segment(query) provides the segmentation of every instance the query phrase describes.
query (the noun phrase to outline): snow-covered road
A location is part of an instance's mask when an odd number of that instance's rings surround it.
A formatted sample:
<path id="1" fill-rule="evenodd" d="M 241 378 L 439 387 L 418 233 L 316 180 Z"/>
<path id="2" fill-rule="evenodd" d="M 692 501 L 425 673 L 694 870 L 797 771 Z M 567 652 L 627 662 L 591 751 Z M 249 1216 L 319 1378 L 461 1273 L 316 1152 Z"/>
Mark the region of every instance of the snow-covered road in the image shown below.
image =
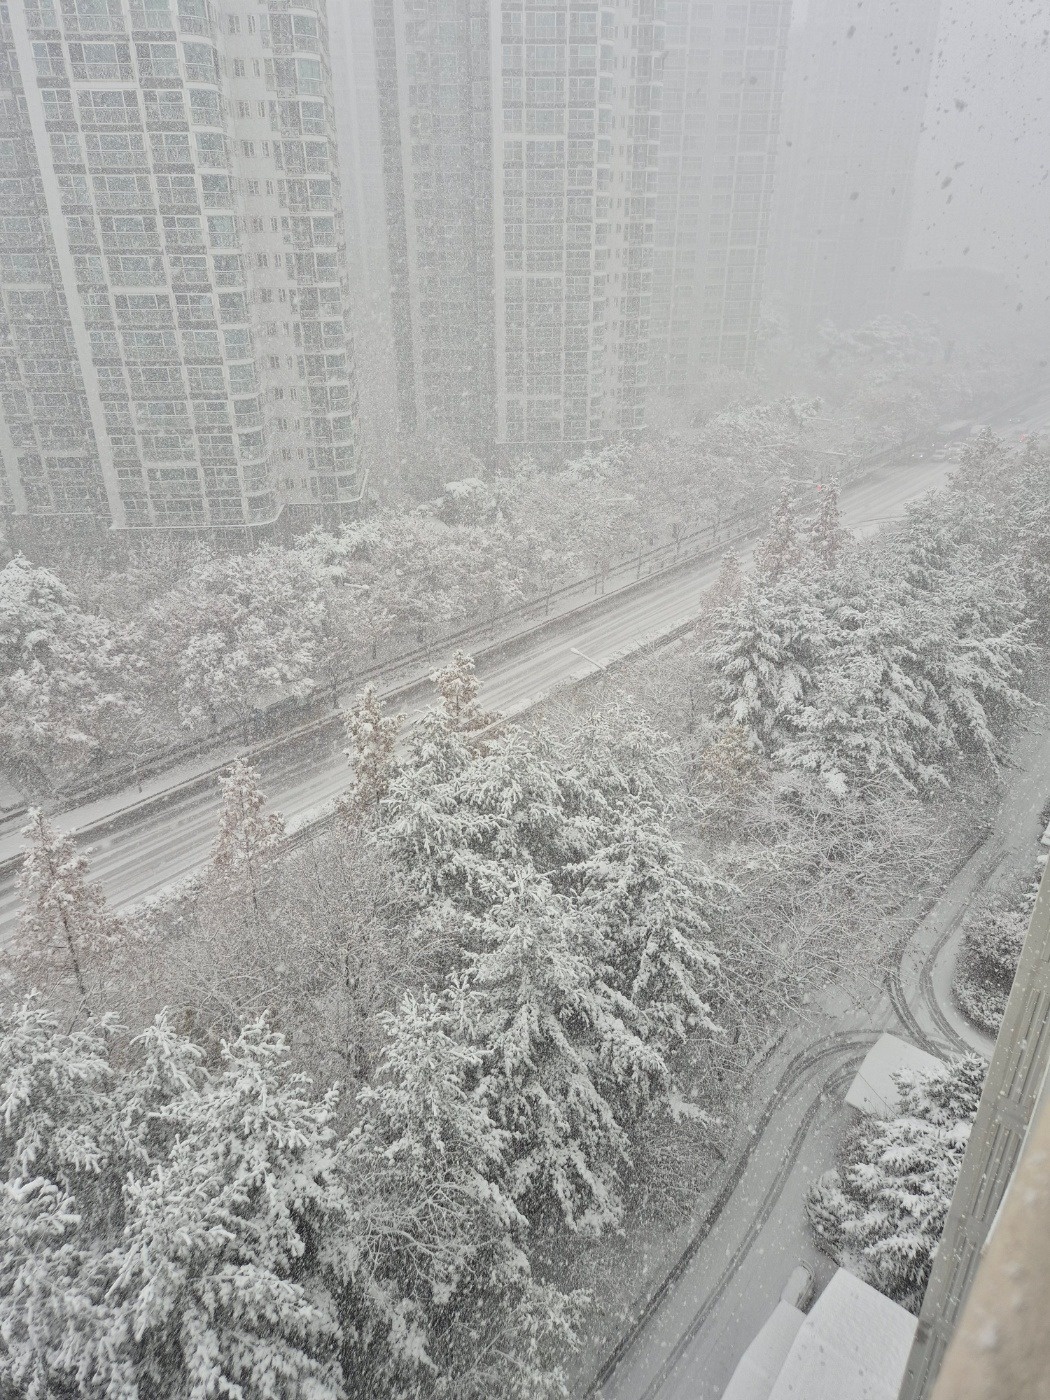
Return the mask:
<path id="1" fill-rule="evenodd" d="M 144 784 L 142 793 L 134 789 L 69 810 L 55 818 L 60 828 L 75 832 L 109 898 L 117 907 L 136 902 L 196 870 L 203 862 L 214 839 L 219 790 L 213 771 L 202 778 L 199 765 L 186 764 Z M 716 578 L 719 563 L 717 555 L 669 577 L 655 577 L 649 587 L 602 600 L 599 607 L 570 614 L 554 629 L 523 639 L 478 660 L 485 706 L 513 714 L 537 699 L 592 672 L 594 662 L 602 664 L 689 621 L 696 613 L 701 592 Z M 257 754 L 263 788 L 293 825 L 339 794 L 347 783 L 342 737 L 330 727 L 293 744 L 272 744 Z M 907 501 L 943 484 L 950 469 L 948 465 L 908 459 L 843 492 L 842 507 L 845 522 L 859 531 L 898 516 Z M 9 829 L 0 836 L 0 940 L 8 937 L 17 913 L 16 874 L 10 863 L 22 847 L 19 832 Z M 1044 398 L 1017 417 L 1015 408 L 1004 415 L 1000 425 L 1012 435 L 1050 422 L 1050 398 Z M 426 702 L 417 694 L 401 705 L 412 719 Z M 741 545 L 741 557 L 749 558 L 750 545 Z"/>
<path id="2" fill-rule="evenodd" d="M 972 898 L 1008 864 L 1018 868 L 1036 859 L 1039 811 L 1050 793 L 1050 711 L 1042 707 L 1014 743 L 1003 799 L 989 812 L 989 834 L 965 860 L 915 929 L 903 952 L 899 988 L 905 999 L 903 1022 L 887 992 L 874 991 L 863 1000 L 831 992 L 810 1024 L 787 1040 L 771 1070 L 777 1075 L 767 1116 L 761 1118 L 745 1166 L 716 1220 L 698 1232 L 697 1246 L 612 1366 L 589 1393 L 613 1400 L 718 1400 L 740 1356 L 771 1312 L 795 1263 L 807 1262 L 821 1287 L 834 1268 L 816 1249 L 804 1223 L 803 1202 L 808 1183 L 831 1166 L 848 1117 L 842 1101 L 846 1085 L 866 1049 L 884 1029 L 915 1040 L 923 1034 L 936 1051 L 972 1046 L 989 1055 L 990 1040 L 969 1026 L 950 1003 L 949 987 L 962 933 L 962 919 Z"/>

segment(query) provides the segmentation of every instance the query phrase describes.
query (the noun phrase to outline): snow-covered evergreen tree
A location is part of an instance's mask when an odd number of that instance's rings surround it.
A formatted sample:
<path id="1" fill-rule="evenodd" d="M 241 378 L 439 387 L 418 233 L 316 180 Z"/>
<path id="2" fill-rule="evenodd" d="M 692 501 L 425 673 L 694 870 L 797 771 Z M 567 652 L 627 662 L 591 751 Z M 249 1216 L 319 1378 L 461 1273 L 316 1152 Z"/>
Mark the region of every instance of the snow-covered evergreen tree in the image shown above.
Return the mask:
<path id="1" fill-rule="evenodd" d="M 104 1295 L 108 1282 L 105 1253 L 115 1237 L 121 1211 L 121 1177 L 126 1166 L 116 1078 L 110 1063 L 110 1023 L 98 1016 L 72 1032 L 59 1032 L 56 1016 L 34 999 L 0 1013 L 0 1203 L 0 1390 L 41 1400 L 56 1395 L 130 1394 L 125 1358 L 107 1345 L 114 1314 Z"/>
<path id="2" fill-rule="evenodd" d="M 716 913 L 719 890 L 707 873 L 689 865 L 681 846 L 659 827 L 627 815 L 613 841 L 595 852 L 577 869 L 582 885 L 581 906 L 592 916 L 605 941 L 604 972 L 610 985 L 642 1013 L 645 1038 L 665 1056 L 679 1051 L 690 1036 L 719 1034 L 712 1003 L 719 989 L 720 963 L 711 941 L 711 922 Z"/>
<path id="3" fill-rule="evenodd" d="M 71 837 L 60 832 L 39 810 L 34 810 L 22 834 L 26 844 L 19 876 L 20 911 L 15 938 L 4 957 L 21 980 L 44 991 L 63 981 L 72 983 L 87 1012 L 97 1008 L 102 981 L 113 952 L 129 937 L 129 925 L 110 911 L 100 885 L 89 879 L 86 857 L 77 852 Z"/>
<path id="4" fill-rule="evenodd" d="M 627 1159 L 627 1137 L 609 1098 L 643 1097 L 667 1076 L 662 1057 L 642 1041 L 634 1008 L 595 975 L 598 932 L 543 880 L 527 881 L 479 921 L 472 940 L 480 950 L 468 960 L 470 1034 L 484 1055 L 481 1092 L 497 1125 L 509 1132 L 516 1148 L 507 1176 L 509 1194 L 532 1221 L 548 1221 L 560 1214 L 571 1229 L 597 1234 L 620 1219 L 619 1174 Z"/>
<path id="5" fill-rule="evenodd" d="M 844 1168 L 825 1174 L 811 1191 L 807 1206 L 811 1225 L 827 1250 L 884 1293 L 917 1312 L 943 1230 L 969 1134 L 977 1110 L 987 1064 L 972 1053 L 939 1069 L 925 1073 L 903 1072 L 896 1078 L 902 1104 L 899 1116 L 863 1125 L 847 1148 Z"/>
<path id="6" fill-rule="evenodd" d="M 857 571 L 839 571 L 828 577 L 823 603 L 829 647 L 807 704 L 794 716 L 790 737 L 786 737 L 777 756 L 783 764 L 820 775 L 836 794 L 863 788 L 890 779 L 913 791 L 925 791 L 943 780 L 939 765 L 947 750 L 947 737 L 928 715 L 928 688 L 916 672 L 918 660 L 904 611 L 892 589 L 876 586 Z"/>
<path id="7" fill-rule="evenodd" d="M 409 879 L 424 911 L 417 923 L 417 939 L 444 950 L 443 969 L 464 975 L 471 1043 L 482 1057 L 486 1098 L 495 1122 L 510 1135 L 513 1156 L 506 1169 L 509 1194 L 532 1219 L 559 1212 L 576 1228 L 598 1231 L 618 1216 L 617 1180 L 628 1125 L 670 1091 L 674 1058 L 690 1036 L 717 1033 L 711 1003 L 718 990 L 720 965 L 711 945 L 709 919 L 717 900 L 710 878 L 690 865 L 666 828 L 678 774 L 668 744 L 637 707 L 626 704 L 593 716 L 569 739 L 509 726 L 481 748 L 434 716 L 416 729 L 379 808 L 379 838 Z"/>
<path id="8" fill-rule="evenodd" d="M 519 874 L 531 868 L 547 869 L 564 861 L 566 817 L 562 809 L 555 755 L 548 744 L 513 727 L 478 751 L 463 734 L 448 731 L 442 722 L 423 721 L 413 736 L 406 759 L 391 782 L 389 793 L 381 806 L 382 839 L 424 898 L 450 898 L 460 906 L 479 913 L 501 899 Z"/>
<path id="9" fill-rule="evenodd" d="M 496 1393 L 520 1400 L 563 1394 L 562 1359 L 573 1338 L 582 1300 L 534 1279 L 524 1248 L 526 1223 L 505 1189 L 506 1166 L 512 1147 L 508 1133 L 496 1126 L 478 1089 L 483 1053 L 470 1039 L 464 985 L 453 981 L 443 995 L 406 996 L 396 1014 L 384 1017 L 387 1037 L 373 1083 L 360 1093 L 361 1117 L 345 1148 L 346 1175 L 358 1184 L 357 1226 L 374 1320 L 356 1330 L 346 1353 L 345 1371 L 353 1377 L 352 1395 L 437 1392 L 478 1400 Z"/>
<path id="10" fill-rule="evenodd" d="M 437 688 L 444 717 L 449 728 L 456 732 L 466 734 L 488 728 L 500 718 L 498 714 L 485 712 L 478 702 L 480 683 L 476 676 L 473 658 L 458 649 L 449 664 L 432 675 L 431 679 Z"/>
<path id="11" fill-rule="evenodd" d="M 342 804 L 345 815 L 356 819 L 373 812 L 386 793 L 391 773 L 398 738 L 404 719 L 403 715 L 385 716 L 374 686 L 370 684 L 343 714 L 344 727 L 350 746 L 345 752 L 352 771 L 351 787 Z"/>
<path id="12" fill-rule="evenodd" d="M 282 1041 L 257 1022 L 223 1047 L 221 1069 L 196 1091 L 175 1096 L 157 1115 L 174 1130 L 165 1158 L 127 1185 L 120 1259 L 106 1297 L 120 1309 L 119 1342 L 131 1352 L 137 1384 L 146 1393 L 186 1396 L 225 1393 L 259 1398 L 299 1393 L 334 1400 L 345 1394 L 339 1355 L 341 1328 L 336 1301 L 323 1286 L 322 1243 L 346 1229 L 346 1198 L 340 1182 L 338 1151 L 331 1124 L 336 1092 L 314 1101 L 302 1079 L 281 1073 L 286 1052 Z"/>
<path id="13" fill-rule="evenodd" d="M 799 528 L 789 487 L 785 482 L 772 518 L 770 531 L 755 550 L 754 563 L 756 576 L 765 584 L 774 585 L 786 574 L 794 570 L 803 557 Z"/>
<path id="14" fill-rule="evenodd" d="M 466 1293 L 474 1307 L 491 1287 L 519 1282 L 529 1272 L 526 1259 L 514 1242 L 526 1222 L 499 1185 L 511 1148 L 510 1133 L 496 1127 L 483 1100 L 474 1092 L 481 1075 L 482 1054 L 463 1034 L 462 991 L 454 985 L 446 996 L 406 994 L 396 1013 L 382 1016 L 387 1038 L 373 1083 L 358 1095 L 364 1111 L 355 1146 L 377 1164 L 380 1189 L 396 1220 L 400 1243 L 389 1263 L 411 1295 L 431 1309 L 444 1309 L 459 1293 Z"/>
<path id="15" fill-rule="evenodd" d="M 265 813 L 266 798 L 259 785 L 255 770 L 245 758 L 239 757 L 219 780 L 222 796 L 218 832 L 211 859 L 212 879 L 223 894 L 249 904 L 257 923 L 260 916 L 260 888 L 266 871 L 285 840 L 285 823 L 279 813 Z"/>
<path id="16" fill-rule="evenodd" d="M 712 639 L 706 655 L 712 667 L 716 717 L 745 731 L 751 748 L 769 754 L 775 752 L 792 733 L 799 714 L 811 700 L 829 643 L 827 619 L 810 581 L 792 575 L 775 588 L 747 588 L 736 606 L 724 609 L 714 618 Z"/>
<path id="17" fill-rule="evenodd" d="M 842 525 L 837 482 L 821 484 L 821 500 L 817 516 L 811 521 L 807 531 L 807 540 L 810 548 L 820 563 L 826 568 L 834 568 L 849 537 L 849 533 Z"/>
<path id="18" fill-rule="evenodd" d="M 575 846 L 583 855 L 602 846 L 612 835 L 625 815 L 648 818 L 655 822 L 667 821 L 679 796 L 682 778 L 678 756 L 668 736 L 655 727 L 645 708 L 622 696 L 605 701 L 573 729 L 564 759 L 559 764 L 559 782 L 563 804 L 576 834 Z"/>
<path id="19" fill-rule="evenodd" d="M 907 608 L 907 619 L 913 639 L 917 676 L 927 691 L 927 713 L 932 723 L 942 729 L 952 750 L 996 762 L 1001 758 L 1001 737 L 1007 724 L 1026 704 L 1021 688 L 1023 664 L 1031 653 L 1020 600 L 1009 585 L 1004 587 L 992 576 L 971 574 L 964 562 L 943 582 L 937 597 L 912 599 Z"/>

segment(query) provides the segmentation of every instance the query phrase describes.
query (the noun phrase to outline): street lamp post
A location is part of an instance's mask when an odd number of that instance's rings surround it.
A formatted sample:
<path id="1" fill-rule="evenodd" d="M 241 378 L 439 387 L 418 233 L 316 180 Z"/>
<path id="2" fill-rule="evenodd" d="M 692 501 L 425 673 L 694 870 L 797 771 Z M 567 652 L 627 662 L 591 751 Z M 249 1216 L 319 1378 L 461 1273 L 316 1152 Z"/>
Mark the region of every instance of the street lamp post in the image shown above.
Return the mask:
<path id="1" fill-rule="evenodd" d="M 606 672 L 608 667 L 575 647 L 569 647 L 570 653 L 578 656 L 588 662 L 601 672 Z"/>

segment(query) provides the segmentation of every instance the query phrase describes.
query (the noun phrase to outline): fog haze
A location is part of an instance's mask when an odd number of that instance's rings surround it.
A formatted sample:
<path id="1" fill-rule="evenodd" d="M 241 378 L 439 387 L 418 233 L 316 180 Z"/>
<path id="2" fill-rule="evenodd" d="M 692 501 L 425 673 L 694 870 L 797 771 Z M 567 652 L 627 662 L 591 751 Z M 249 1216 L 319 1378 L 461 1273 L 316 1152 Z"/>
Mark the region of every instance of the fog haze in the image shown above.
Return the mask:
<path id="1" fill-rule="evenodd" d="M 944 0 L 914 194 L 914 211 L 908 261 L 912 267 L 972 265 L 998 273 L 1046 304 L 1048 259 L 1046 230 L 1050 217 L 1050 99 L 1050 10 L 1039 0 Z"/>

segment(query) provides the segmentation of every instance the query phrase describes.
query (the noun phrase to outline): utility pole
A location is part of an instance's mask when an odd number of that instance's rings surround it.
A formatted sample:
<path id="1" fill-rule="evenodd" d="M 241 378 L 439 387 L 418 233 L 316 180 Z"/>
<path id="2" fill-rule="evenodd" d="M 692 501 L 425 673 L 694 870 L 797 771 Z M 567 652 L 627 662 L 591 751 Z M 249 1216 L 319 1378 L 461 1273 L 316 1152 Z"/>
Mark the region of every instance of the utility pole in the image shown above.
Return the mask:
<path id="1" fill-rule="evenodd" d="M 943 1237 L 935 1258 L 898 1400 L 927 1400 L 967 1298 L 988 1235 L 1012 1177 L 1045 1082 L 1050 1061 L 1050 865 L 1048 861 L 1040 887 L 948 1215 Z"/>

